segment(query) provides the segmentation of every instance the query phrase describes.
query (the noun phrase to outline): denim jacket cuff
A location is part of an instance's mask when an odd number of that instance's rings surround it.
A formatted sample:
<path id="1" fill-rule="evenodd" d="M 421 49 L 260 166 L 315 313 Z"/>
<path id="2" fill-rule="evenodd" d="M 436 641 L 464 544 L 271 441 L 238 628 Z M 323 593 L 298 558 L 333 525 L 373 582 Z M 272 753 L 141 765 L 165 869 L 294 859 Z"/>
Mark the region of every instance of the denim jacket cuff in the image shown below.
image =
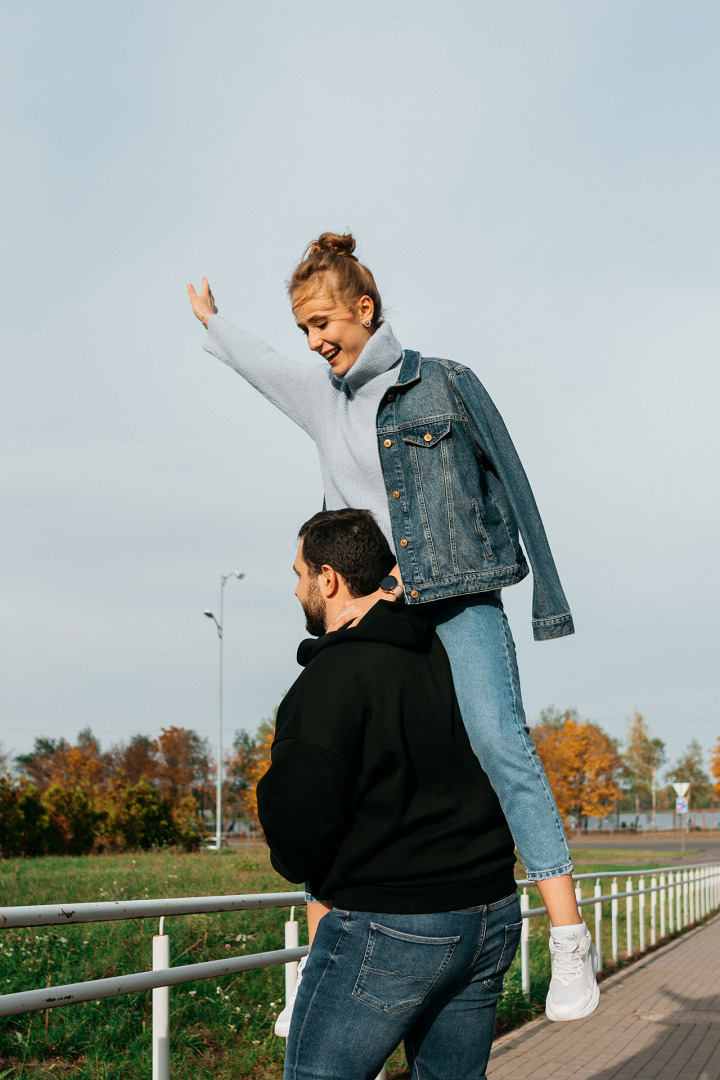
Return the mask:
<path id="1" fill-rule="evenodd" d="M 548 618 L 540 619 L 533 619 L 532 623 L 533 627 L 533 636 L 535 641 L 549 640 L 560 637 L 572 634 L 575 632 L 572 615 L 569 613 Z"/>

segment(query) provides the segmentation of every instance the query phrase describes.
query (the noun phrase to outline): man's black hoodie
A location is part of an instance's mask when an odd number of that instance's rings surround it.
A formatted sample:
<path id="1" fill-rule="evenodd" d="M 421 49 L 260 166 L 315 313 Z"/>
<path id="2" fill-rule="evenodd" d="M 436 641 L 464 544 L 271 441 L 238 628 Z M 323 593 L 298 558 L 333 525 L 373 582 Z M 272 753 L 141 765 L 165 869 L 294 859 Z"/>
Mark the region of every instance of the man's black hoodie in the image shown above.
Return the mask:
<path id="1" fill-rule="evenodd" d="M 471 748 L 456 701 L 447 654 L 431 625 L 399 604 L 382 601 L 372 607 L 357 626 L 301 643 L 297 660 L 305 668 L 279 707 L 270 767 L 258 786 L 258 810 L 275 869 L 292 882 L 308 881 L 314 896 L 346 909 L 409 914 L 451 910 L 492 902 L 514 891 L 514 843 L 497 798 Z"/>

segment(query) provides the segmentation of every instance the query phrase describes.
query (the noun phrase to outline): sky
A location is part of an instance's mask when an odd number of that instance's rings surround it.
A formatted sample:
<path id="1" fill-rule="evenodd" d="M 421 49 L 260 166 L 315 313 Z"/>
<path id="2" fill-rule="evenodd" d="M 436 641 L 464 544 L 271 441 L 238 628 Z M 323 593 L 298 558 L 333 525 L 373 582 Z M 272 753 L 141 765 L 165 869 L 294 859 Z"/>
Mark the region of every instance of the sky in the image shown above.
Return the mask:
<path id="1" fill-rule="evenodd" d="M 719 737 L 718 368 L 720 8 L 709 0 L 606 0 L 602 3 L 384 0 L 242 4 L 126 0 L 122 5 L 38 0 L 6 12 L 0 42 L 0 101 L 3 282 L 0 300 L 3 381 L 0 432 L 2 469 L 0 745 L 25 754 L 38 737 L 73 739 L 89 726 L 104 746 L 177 724 L 216 740 L 219 649 L 206 607 L 218 613 L 221 575 L 242 571 L 224 587 L 224 741 L 268 718 L 298 674 L 294 651 L 305 632 L 292 573 L 297 527 L 323 504 L 314 444 L 202 346 L 205 331 L 191 314 L 185 284 L 208 276 L 222 316 L 305 364 L 313 361 L 291 317 L 284 284 L 307 243 L 323 231 L 352 231 L 379 285 L 393 330 L 405 346 L 467 364 L 477 372 L 504 416 L 532 483 L 575 620 L 576 636 L 546 643 L 531 641 L 529 580 L 502 593 L 516 639 L 528 718 L 548 707 L 573 708 L 620 739 L 638 709 L 674 761 L 692 738 L 708 751 Z"/>

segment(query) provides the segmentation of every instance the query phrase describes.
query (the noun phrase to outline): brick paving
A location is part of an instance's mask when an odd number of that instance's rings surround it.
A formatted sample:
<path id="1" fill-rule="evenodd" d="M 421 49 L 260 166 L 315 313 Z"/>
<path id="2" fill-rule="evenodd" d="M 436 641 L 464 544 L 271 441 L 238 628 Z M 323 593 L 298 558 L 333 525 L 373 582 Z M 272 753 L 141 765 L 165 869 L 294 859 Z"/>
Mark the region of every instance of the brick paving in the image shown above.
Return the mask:
<path id="1" fill-rule="evenodd" d="M 601 984 L 601 1001 L 594 1014 L 581 1022 L 552 1023 L 542 1018 L 496 1041 L 487 1071 L 488 1080 L 720 1080 L 720 915 L 636 963 Z"/>

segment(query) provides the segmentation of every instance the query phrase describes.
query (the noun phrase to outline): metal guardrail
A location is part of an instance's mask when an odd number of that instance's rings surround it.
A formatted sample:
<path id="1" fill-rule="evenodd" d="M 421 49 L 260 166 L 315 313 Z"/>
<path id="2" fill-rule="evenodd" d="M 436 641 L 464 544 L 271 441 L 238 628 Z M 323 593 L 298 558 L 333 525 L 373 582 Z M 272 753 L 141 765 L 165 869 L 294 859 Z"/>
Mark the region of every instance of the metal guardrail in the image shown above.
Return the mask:
<path id="1" fill-rule="evenodd" d="M 8 1016 L 153 989 L 153 1080 L 166 1080 L 169 1076 L 169 986 L 282 964 L 286 966 L 286 996 L 290 995 L 295 983 L 298 960 L 309 951 L 297 943 L 297 922 L 286 922 L 286 949 L 169 968 L 169 938 L 163 932 L 164 919 L 170 916 L 300 906 L 305 903 L 304 893 L 296 892 L 90 903 L 71 905 L 40 905 L 0 909 L 0 929 L 153 918 L 160 917 L 160 933 L 153 938 L 153 970 L 116 977 L 0 995 L 0 1016 Z M 700 863 L 682 868 L 666 867 L 651 871 L 628 868 L 625 891 L 619 892 L 618 873 L 610 871 L 575 876 L 578 906 L 594 905 L 595 939 L 601 971 L 603 967 L 603 903 L 611 905 L 611 944 L 613 961 L 619 961 L 619 902 L 625 899 L 626 956 L 634 956 L 633 901 L 638 896 L 638 952 L 645 951 L 645 897 L 650 896 L 650 945 L 670 934 L 674 934 L 720 908 L 720 863 Z M 530 919 L 547 913 L 544 907 L 531 908 L 527 887 L 535 883 L 523 879 L 517 883 L 523 890 L 520 897 L 523 921 L 520 947 L 522 991 L 529 1000 L 531 990 L 529 945 Z M 594 879 L 593 896 L 582 897 L 582 882 Z M 603 894 L 601 879 L 612 878 L 610 894 Z M 633 877 L 638 877 L 638 888 L 633 888 Z"/>
<path id="2" fill-rule="evenodd" d="M 56 905 L 21 906 L 9 908 L 0 908 L 0 929 L 150 918 L 160 918 L 172 916 L 300 905 L 305 903 L 304 892 L 289 893 L 245 894 L 225 896 L 172 898 Z"/>
<path id="3" fill-rule="evenodd" d="M 638 897 L 638 954 L 644 953 L 646 946 L 646 896 L 650 896 L 650 946 L 660 940 L 691 925 L 720 908 L 720 863 L 701 863 L 683 867 L 665 867 L 650 871 L 628 868 L 625 891 L 620 891 L 618 884 L 619 873 L 610 871 L 575 876 L 578 907 L 594 905 L 594 940 L 598 955 L 598 970 L 603 971 L 604 957 L 602 905 L 610 903 L 611 952 L 614 964 L 619 961 L 619 901 L 625 898 L 626 957 L 635 956 L 633 925 L 634 898 Z M 523 922 L 520 947 L 522 992 L 528 1001 L 531 995 L 529 939 L 530 935 L 530 918 L 548 914 L 545 907 L 530 908 L 530 897 L 525 886 L 520 897 Z M 583 898 L 581 881 L 594 878 L 593 896 Z M 603 894 L 601 881 L 605 878 L 612 878 L 610 894 Z M 633 889 L 633 877 L 638 877 L 638 887 Z M 528 886 L 534 882 L 522 881 L 517 885 Z M 646 877 L 650 877 L 650 884 L 646 885 Z"/>

